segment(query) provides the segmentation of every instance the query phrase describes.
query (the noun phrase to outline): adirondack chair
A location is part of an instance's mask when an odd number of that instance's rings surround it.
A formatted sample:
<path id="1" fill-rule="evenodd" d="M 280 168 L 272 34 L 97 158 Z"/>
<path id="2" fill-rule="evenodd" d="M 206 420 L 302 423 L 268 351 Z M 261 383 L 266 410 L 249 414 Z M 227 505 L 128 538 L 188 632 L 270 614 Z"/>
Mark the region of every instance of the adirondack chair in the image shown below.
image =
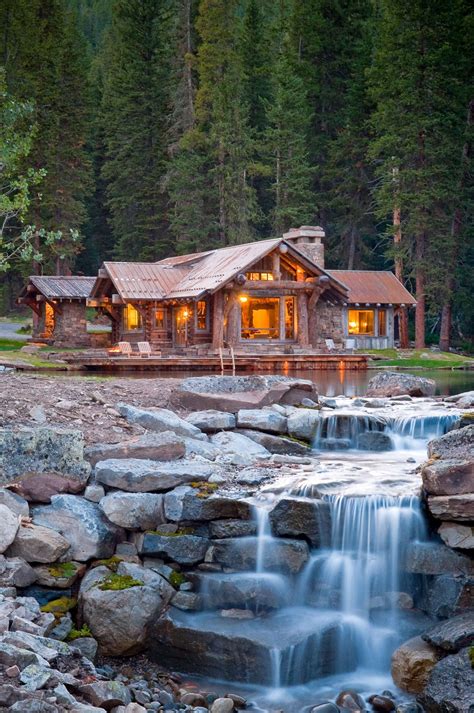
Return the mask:
<path id="1" fill-rule="evenodd" d="M 137 343 L 138 350 L 140 357 L 148 358 L 152 356 L 155 357 L 161 357 L 161 351 L 157 350 L 153 351 L 151 346 L 149 342 L 144 341 Z"/>
<path id="2" fill-rule="evenodd" d="M 346 339 L 345 342 L 345 350 L 351 353 L 353 353 L 354 350 L 356 346 L 356 342 L 355 339 Z"/>
<path id="3" fill-rule="evenodd" d="M 131 357 L 132 355 L 132 347 L 130 343 L 131 342 L 121 341 L 123 342 L 118 342 L 118 347 L 122 356 Z"/>
<path id="4" fill-rule="evenodd" d="M 335 352 L 337 349 L 335 344 L 332 338 L 328 339 L 325 339 L 325 341 L 326 349 L 330 352 Z"/>

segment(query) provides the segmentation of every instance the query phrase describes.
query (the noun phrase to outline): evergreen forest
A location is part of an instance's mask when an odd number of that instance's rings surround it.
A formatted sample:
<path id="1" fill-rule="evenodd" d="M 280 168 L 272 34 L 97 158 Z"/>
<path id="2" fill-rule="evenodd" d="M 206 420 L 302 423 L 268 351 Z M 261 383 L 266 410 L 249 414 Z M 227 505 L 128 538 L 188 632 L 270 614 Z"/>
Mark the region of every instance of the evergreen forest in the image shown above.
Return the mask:
<path id="1" fill-rule="evenodd" d="M 337 269 L 393 269 L 418 300 L 416 322 L 408 326 L 417 346 L 435 344 L 472 349 L 474 327 L 472 206 L 473 202 L 472 148 L 474 101 L 474 11 L 469 0 L 129 0 L 2 0 L 0 7 L 0 245 L 3 265 L 0 309 L 10 310 L 26 274 L 95 274 L 103 260 L 156 260 L 164 257 L 272 237 L 299 225 L 321 225 L 326 231 L 326 266 Z"/>

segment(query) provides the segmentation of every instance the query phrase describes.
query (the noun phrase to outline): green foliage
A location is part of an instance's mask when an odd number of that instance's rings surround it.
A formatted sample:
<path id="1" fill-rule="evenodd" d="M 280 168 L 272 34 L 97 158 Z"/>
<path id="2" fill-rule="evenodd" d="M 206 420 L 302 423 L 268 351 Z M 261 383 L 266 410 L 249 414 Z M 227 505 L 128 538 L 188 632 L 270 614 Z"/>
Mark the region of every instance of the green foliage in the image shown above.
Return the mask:
<path id="1" fill-rule="evenodd" d="M 170 576 L 169 579 L 170 584 L 176 589 L 178 589 L 186 580 L 186 578 L 181 572 L 173 571 Z"/>
<path id="2" fill-rule="evenodd" d="M 62 563 L 57 563 L 53 565 L 48 568 L 48 572 L 54 577 L 61 578 L 68 578 L 74 575 L 77 570 L 77 566 L 72 562 L 66 562 Z"/>
<path id="3" fill-rule="evenodd" d="M 469 647 L 468 652 L 469 659 L 471 663 L 471 667 L 474 668 L 474 646 L 470 646 L 472 647 Z"/>
<path id="4" fill-rule="evenodd" d="M 143 586 L 144 582 L 136 579 L 129 575 L 120 575 L 116 573 L 113 573 L 108 576 L 100 583 L 96 586 L 102 591 L 119 591 L 138 586 Z"/>
<path id="5" fill-rule="evenodd" d="M 67 641 L 74 641 L 79 638 L 87 638 L 92 637 L 92 633 L 88 625 L 84 624 L 81 629 L 72 628 L 70 632 L 67 637 Z"/>
<path id="6" fill-rule="evenodd" d="M 41 606 L 41 612 L 52 613 L 59 618 L 72 609 L 77 605 L 77 599 L 65 596 L 63 596 L 51 601 L 46 604 Z"/>
<path id="7" fill-rule="evenodd" d="M 105 559 L 98 560 L 94 563 L 96 567 L 97 566 L 104 566 L 111 570 L 112 572 L 116 572 L 119 565 L 123 560 L 120 556 L 114 555 L 112 557 Z"/>

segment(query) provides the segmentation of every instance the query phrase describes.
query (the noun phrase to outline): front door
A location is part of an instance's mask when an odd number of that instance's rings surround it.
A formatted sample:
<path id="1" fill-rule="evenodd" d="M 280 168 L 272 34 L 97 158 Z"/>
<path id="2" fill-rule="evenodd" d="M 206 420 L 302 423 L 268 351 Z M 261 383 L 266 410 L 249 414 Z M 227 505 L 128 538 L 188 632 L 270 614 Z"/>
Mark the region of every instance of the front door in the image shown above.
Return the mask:
<path id="1" fill-rule="evenodd" d="M 188 340 L 188 329 L 189 311 L 186 306 L 174 307 L 173 334 L 173 342 L 174 346 L 182 347 L 187 346 Z"/>

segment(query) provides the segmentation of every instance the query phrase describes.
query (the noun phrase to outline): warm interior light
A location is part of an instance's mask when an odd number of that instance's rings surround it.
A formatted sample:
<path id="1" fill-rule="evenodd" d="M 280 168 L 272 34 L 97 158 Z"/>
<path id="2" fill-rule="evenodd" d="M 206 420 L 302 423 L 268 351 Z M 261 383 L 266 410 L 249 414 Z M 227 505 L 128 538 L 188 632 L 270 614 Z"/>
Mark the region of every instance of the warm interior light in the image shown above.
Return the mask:
<path id="1" fill-rule="evenodd" d="M 189 312 L 186 308 L 183 312 L 183 316 L 186 320 L 189 316 Z"/>
<path id="2" fill-rule="evenodd" d="M 357 322 L 353 321 L 352 321 L 348 323 L 351 328 L 355 328 L 357 326 Z"/>
<path id="3" fill-rule="evenodd" d="M 240 295 L 239 297 L 239 301 L 242 303 L 246 303 L 248 301 L 248 297 L 245 295 Z"/>

